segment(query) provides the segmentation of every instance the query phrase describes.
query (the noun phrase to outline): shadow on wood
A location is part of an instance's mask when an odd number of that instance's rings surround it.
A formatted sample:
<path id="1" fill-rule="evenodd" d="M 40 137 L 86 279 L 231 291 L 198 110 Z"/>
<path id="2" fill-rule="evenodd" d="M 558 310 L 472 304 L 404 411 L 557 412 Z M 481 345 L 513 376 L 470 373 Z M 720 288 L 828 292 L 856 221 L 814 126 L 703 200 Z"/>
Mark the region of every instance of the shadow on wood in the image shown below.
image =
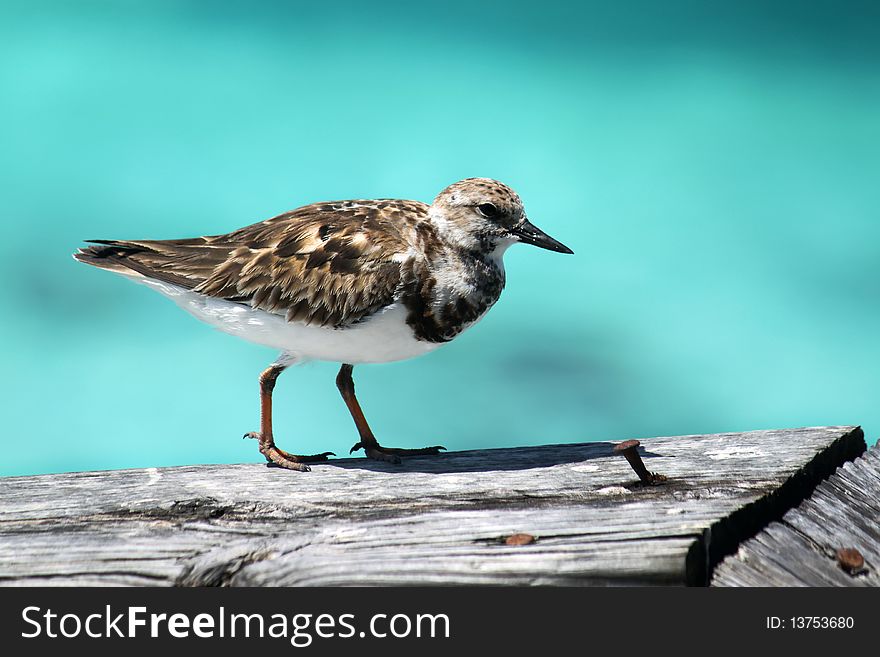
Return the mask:
<path id="1" fill-rule="evenodd" d="M 312 473 L 298 473 L 253 464 L 200 466 L 7 478 L 0 481 L 0 585 L 430 585 L 434 584 L 573 585 L 643 584 L 706 585 L 716 562 L 800 502 L 837 467 L 865 451 L 862 433 L 858 427 L 822 427 L 802 429 L 648 439 L 641 443 L 650 468 L 671 478 L 664 486 L 640 486 L 628 463 L 605 443 L 484 450 L 409 459 L 402 467 L 345 458 L 314 466 Z M 521 532 L 535 538 L 522 544 L 508 544 L 507 537 Z"/>
<path id="2" fill-rule="evenodd" d="M 471 472 L 497 472 L 552 467 L 558 465 L 580 463 L 595 459 L 602 459 L 614 456 L 613 451 L 615 443 L 598 442 L 581 444 L 533 446 L 512 449 L 476 450 L 443 453 L 436 456 L 406 458 L 398 465 L 362 458 L 335 459 L 331 462 L 335 467 L 393 473 L 420 473 L 449 474 Z M 646 458 L 652 458 L 660 455 L 646 451 L 642 446 L 639 453 Z"/>

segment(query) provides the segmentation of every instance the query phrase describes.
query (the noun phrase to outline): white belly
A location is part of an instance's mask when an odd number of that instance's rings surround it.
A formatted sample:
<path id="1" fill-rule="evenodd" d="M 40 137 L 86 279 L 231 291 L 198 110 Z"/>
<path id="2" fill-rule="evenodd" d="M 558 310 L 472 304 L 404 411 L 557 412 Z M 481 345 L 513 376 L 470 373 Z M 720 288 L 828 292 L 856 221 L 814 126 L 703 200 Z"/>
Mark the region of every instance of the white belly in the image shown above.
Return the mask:
<path id="1" fill-rule="evenodd" d="M 285 317 L 241 304 L 205 296 L 175 285 L 138 276 L 130 276 L 132 280 L 149 286 L 170 298 L 179 306 L 197 318 L 225 332 L 255 343 L 275 348 L 300 360 L 321 360 L 353 364 L 389 362 L 412 358 L 432 351 L 443 344 L 417 341 L 405 320 L 407 311 L 401 304 L 393 304 L 369 319 L 347 329 L 304 325 L 297 322 L 288 322 Z"/>

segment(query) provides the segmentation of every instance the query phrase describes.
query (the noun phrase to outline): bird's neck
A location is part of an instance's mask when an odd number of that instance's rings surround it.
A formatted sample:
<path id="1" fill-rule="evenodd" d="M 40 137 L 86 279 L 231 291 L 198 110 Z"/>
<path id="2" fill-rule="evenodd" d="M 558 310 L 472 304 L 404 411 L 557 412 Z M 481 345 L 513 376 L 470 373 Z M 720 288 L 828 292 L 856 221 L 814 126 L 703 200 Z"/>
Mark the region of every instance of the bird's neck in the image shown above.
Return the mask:
<path id="1" fill-rule="evenodd" d="M 480 238 L 442 210 L 432 205 L 428 211 L 428 219 L 433 226 L 439 238 L 446 244 L 465 251 L 481 250 Z"/>
<path id="2" fill-rule="evenodd" d="M 500 239 L 496 236 L 473 230 L 473 227 L 465 227 L 461 225 L 441 210 L 432 206 L 428 211 L 428 219 L 431 223 L 438 237 L 462 259 L 475 258 L 491 263 L 503 271 L 503 256 L 506 251 L 516 240 L 512 239 Z"/>

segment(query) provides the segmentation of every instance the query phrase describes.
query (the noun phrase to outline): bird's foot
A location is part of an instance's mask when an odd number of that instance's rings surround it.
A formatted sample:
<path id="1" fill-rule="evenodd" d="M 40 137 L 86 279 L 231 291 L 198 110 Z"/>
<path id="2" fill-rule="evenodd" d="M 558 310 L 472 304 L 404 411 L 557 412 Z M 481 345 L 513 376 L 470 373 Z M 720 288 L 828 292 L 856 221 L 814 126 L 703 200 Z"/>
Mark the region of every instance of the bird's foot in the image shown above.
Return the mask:
<path id="1" fill-rule="evenodd" d="M 308 472 L 312 469 L 306 463 L 321 462 L 327 461 L 329 456 L 335 456 L 334 452 L 325 452 L 320 454 L 310 455 L 295 455 L 287 452 L 277 447 L 272 439 L 264 440 L 260 432 L 249 432 L 244 434 L 243 438 L 249 438 L 259 440 L 259 449 L 266 459 L 269 465 L 299 471 Z"/>
<path id="2" fill-rule="evenodd" d="M 401 463 L 401 457 L 429 455 L 437 455 L 446 450 L 444 446 L 435 446 L 413 449 L 383 447 L 377 443 L 365 445 L 361 442 L 357 442 L 350 450 L 350 454 L 360 449 L 364 449 L 367 458 L 397 464 Z"/>

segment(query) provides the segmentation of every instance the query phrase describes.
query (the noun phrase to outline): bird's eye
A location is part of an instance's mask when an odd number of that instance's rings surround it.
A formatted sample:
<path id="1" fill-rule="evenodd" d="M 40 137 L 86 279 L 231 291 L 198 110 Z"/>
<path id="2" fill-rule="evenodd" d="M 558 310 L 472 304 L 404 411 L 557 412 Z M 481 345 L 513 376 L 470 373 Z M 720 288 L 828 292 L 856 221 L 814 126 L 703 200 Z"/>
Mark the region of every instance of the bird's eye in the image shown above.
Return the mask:
<path id="1" fill-rule="evenodd" d="M 498 209 L 494 204 L 490 203 L 484 203 L 477 206 L 477 211 L 483 216 L 487 218 L 495 218 L 498 214 Z"/>

